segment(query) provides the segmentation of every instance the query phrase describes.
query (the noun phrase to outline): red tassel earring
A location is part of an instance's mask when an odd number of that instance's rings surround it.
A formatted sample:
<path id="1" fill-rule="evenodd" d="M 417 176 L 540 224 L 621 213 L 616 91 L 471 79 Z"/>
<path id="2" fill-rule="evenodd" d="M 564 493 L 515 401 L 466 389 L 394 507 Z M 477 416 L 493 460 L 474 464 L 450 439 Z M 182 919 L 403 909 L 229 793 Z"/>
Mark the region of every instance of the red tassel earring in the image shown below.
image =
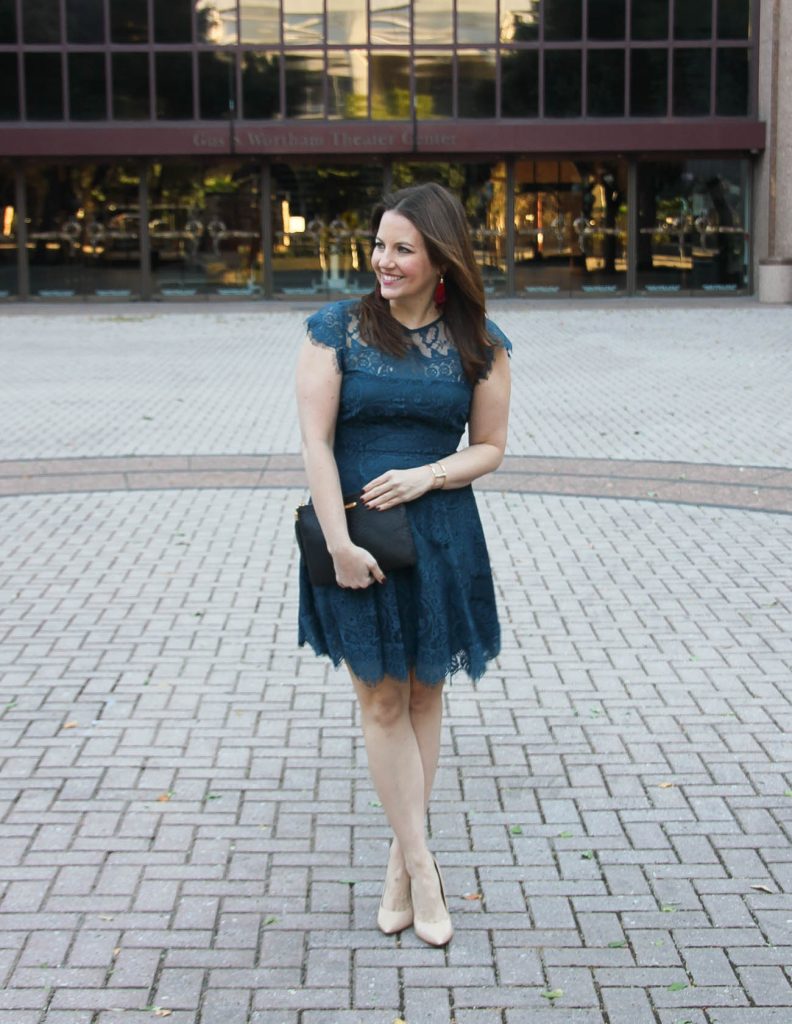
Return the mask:
<path id="1" fill-rule="evenodd" d="M 446 301 L 446 290 L 443 275 L 441 275 L 439 279 L 438 283 L 434 292 L 434 303 L 438 308 L 442 308 Z"/>

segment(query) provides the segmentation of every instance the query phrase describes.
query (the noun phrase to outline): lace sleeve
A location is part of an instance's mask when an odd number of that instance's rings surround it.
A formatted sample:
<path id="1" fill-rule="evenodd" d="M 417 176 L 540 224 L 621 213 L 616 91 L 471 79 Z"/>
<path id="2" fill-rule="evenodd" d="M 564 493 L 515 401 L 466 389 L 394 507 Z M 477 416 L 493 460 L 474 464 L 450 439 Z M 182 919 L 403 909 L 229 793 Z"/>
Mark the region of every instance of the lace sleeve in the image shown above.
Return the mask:
<path id="1" fill-rule="evenodd" d="M 345 303 L 331 303 L 310 316 L 306 321 L 308 339 L 314 344 L 334 350 L 336 367 L 339 373 L 344 373 L 344 355 L 346 347 L 347 323 L 347 312 Z"/>
<path id="2" fill-rule="evenodd" d="M 480 376 L 480 380 L 486 379 L 491 369 L 495 353 L 498 348 L 504 348 L 510 358 L 512 354 L 512 343 L 504 333 L 493 321 L 486 319 L 485 324 L 488 336 L 495 346 L 487 351 L 487 359 L 488 365 L 485 371 Z"/>

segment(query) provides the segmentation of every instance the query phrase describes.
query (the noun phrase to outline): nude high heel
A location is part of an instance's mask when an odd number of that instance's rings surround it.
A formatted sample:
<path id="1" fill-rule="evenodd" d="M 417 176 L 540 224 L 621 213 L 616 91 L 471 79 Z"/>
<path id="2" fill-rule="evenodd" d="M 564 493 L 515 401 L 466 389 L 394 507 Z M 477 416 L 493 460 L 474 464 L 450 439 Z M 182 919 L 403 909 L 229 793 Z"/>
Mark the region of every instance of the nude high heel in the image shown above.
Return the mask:
<path id="1" fill-rule="evenodd" d="M 387 873 L 377 916 L 377 925 L 382 932 L 387 935 L 395 934 L 408 928 L 413 922 L 413 911 L 412 900 L 407 908 L 400 910 L 391 910 L 384 907 L 382 902 L 387 890 Z"/>
<path id="2" fill-rule="evenodd" d="M 432 857 L 433 862 L 436 872 L 445 913 L 437 920 L 429 922 L 414 918 L 413 924 L 416 935 L 429 945 L 438 947 L 445 946 L 453 936 L 453 927 L 451 921 L 441 873 L 436 858 Z"/>

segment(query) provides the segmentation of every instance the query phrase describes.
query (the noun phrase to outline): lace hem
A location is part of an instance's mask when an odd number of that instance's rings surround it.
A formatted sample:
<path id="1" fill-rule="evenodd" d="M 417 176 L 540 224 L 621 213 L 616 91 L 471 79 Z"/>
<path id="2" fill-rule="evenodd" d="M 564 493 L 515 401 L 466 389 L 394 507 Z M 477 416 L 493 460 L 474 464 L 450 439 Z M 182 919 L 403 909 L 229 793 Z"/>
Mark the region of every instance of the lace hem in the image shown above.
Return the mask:
<path id="1" fill-rule="evenodd" d="M 340 355 L 338 349 L 331 342 L 322 340 L 318 338 L 309 330 L 307 336 L 311 344 L 317 347 L 331 351 L 333 355 L 334 368 L 337 374 L 341 375 L 343 371 L 341 364 Z"/>

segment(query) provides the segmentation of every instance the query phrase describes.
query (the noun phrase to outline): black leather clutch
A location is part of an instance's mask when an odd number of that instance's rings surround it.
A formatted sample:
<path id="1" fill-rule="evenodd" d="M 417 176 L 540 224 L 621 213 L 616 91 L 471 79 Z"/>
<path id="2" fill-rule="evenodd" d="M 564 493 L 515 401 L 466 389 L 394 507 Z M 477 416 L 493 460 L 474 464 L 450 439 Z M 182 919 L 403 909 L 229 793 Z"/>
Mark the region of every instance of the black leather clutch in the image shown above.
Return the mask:
<path id="1" fill-rule="evenodd" d="M 405 506 L 401 505 L 382 511 L 369 509 L 357 498 L 345 498 L 344 502 L 350 539 L 355 544 L 370 552 L 384 572 L 414 565 L 416 561 L 416 552 Z M 310 580 L 314 586 L 335 585 L 335 570 L 313 504 L 300 505 L 295 511 L 295 528 L 298 544 L 307 568 Z"/>

